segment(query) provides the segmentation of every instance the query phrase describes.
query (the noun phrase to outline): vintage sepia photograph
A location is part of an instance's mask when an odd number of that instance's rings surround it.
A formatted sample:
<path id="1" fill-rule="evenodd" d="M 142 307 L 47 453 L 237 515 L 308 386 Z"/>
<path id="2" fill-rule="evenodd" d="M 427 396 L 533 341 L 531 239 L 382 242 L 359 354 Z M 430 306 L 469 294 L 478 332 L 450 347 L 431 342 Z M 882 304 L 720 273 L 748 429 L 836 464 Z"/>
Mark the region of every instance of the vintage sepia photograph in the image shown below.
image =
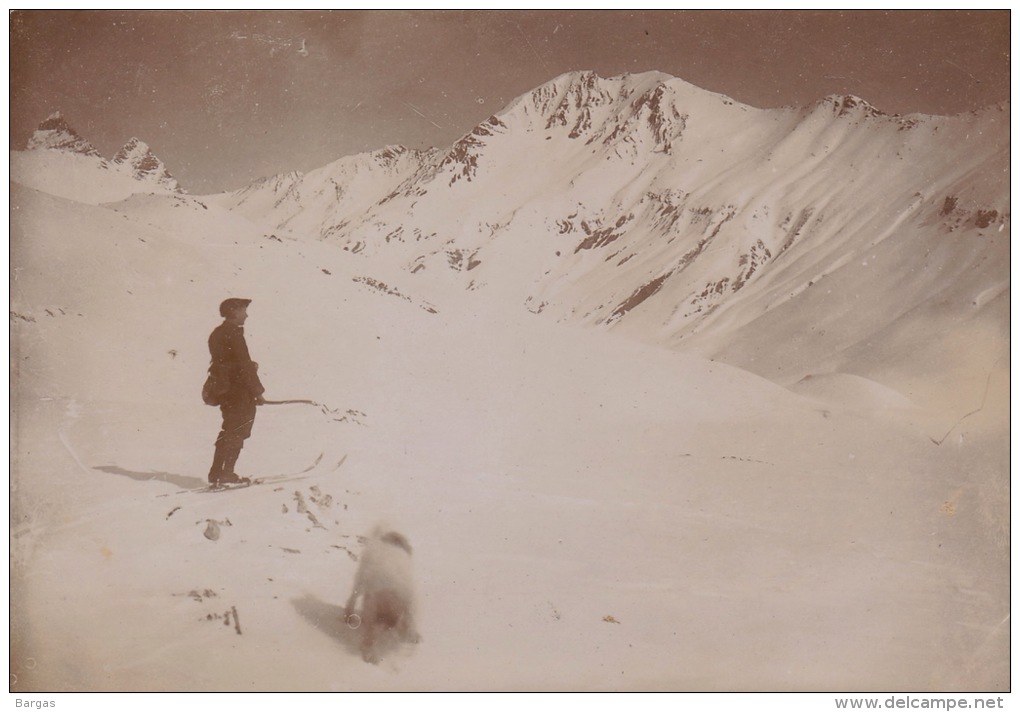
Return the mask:
<path id="1" fill-rule="evenodd" d="M 18 10 L 10 12 L 10 693 L 41 703 L 60 693 L 528 692 L 815 693 L 895 702 L 894 694 L 992 696 L 1010 692 L 1010 10 L 575 10 Z"/>

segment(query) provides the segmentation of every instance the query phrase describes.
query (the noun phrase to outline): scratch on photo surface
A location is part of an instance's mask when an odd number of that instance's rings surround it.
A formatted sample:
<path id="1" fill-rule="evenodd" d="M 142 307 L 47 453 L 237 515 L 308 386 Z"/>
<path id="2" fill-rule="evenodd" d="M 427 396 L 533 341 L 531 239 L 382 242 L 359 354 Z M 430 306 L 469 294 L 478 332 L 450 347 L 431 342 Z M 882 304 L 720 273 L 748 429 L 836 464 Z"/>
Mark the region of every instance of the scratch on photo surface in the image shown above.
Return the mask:
<path id="1" fill-rule="evenodd" d="M 280 38 L 258 33 L 248 34 L 235 30 L 229 36 L 230 39 L 237 40 L 248 40 L 269 46 L 271 55 L 281 49 L 289 49 L 299 41 L 286 38 Z M 295 51 L 302 56 L 308 56 L 308 51 L 306 47 L 306 40 L 300 39 L 300 47 Z"/>
<path id="2" fill-rule="evenodd" d="M 531 42 L 529 38 L 518 23 L 514 22 L 514 24 L 524 41 L 532 52 L 543 66 L 548 74 L 552 72 L 545 60 Z"/>
<path id="3" fill-rule="evenodd" d="M 405 101 L 404 103 L 413 111 L 422 118 L 426 120 L 430 123 L 437 128 L 442 129 L 443 127 L 434 122 L 419 109 L 413 105 Z"/>
<path id="4" fill-rule="evenodd" d="M 945 62 L 950 65 L 958 69 L 968 75 L 971 79 L 977 83 L 981 83 L 981 80 L 976 77 L 969 71 L 963 67 L 956 63 L 950 60 L 946 59 Z"/>

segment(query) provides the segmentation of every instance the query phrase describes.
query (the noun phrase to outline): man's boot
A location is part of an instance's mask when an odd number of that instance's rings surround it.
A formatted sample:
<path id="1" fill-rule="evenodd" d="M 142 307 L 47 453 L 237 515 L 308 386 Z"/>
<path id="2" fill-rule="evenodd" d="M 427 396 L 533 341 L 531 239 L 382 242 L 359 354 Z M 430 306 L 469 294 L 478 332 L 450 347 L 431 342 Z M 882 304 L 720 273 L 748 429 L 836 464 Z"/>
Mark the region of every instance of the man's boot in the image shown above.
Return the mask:
<path id="1" fill-rule="evenodd" d="M 222 473 L 218 479 L 219 482 L 228 483 L 250 482 L 249 478 L 240 477 L 233 471 L 243 445 L 243 441 L 240 442 L 231 442 L 225 451 Z"/>
<path id="2" fill-rule="evenodd" d="M 208 475 L 208 479 L 210 483 L 214 483 L 220 480 L 225 472 L 224 465 L 228 454 L 226 444 L 218 440 L 215 447 L 213 462 Z"/>

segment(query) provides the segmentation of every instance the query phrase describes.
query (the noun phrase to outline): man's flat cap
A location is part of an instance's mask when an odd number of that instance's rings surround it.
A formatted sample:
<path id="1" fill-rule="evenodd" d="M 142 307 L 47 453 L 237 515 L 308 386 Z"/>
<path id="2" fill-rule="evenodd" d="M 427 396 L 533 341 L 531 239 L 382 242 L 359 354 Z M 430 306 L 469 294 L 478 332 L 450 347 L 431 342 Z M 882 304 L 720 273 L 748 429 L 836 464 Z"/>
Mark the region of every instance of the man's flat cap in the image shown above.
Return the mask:
<path id="1" fill-rule="evenodd" d="M 238 308 L 246 307 L 251 303 L 252 299 L 236 298 L 228 298 L 221 303 L 219 309 L 220 316 L 225 317 Z"/>

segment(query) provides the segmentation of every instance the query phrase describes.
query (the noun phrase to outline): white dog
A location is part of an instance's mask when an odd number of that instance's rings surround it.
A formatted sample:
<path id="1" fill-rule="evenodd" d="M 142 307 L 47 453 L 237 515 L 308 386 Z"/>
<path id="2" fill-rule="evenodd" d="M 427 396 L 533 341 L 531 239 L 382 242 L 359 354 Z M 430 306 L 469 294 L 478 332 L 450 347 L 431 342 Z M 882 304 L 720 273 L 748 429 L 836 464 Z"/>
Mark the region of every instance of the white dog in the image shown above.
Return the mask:
<path id="1" fill-rule="evenodd" d="M 362 628 L 361 650 L 363 659 L 367 662 L 376 663 L 389 648 L 402 642 L 416 643 L 420 641 L 414 618 L 414 591 L 411 560 L 411 546 L 403 534 L 378 526 L 365 543 L 351 594 L 345 606 L 345 619 L 350 626 Z M 363 600 L 360 614 L 355 612 L 355 606 L 359 597 Z"/>

